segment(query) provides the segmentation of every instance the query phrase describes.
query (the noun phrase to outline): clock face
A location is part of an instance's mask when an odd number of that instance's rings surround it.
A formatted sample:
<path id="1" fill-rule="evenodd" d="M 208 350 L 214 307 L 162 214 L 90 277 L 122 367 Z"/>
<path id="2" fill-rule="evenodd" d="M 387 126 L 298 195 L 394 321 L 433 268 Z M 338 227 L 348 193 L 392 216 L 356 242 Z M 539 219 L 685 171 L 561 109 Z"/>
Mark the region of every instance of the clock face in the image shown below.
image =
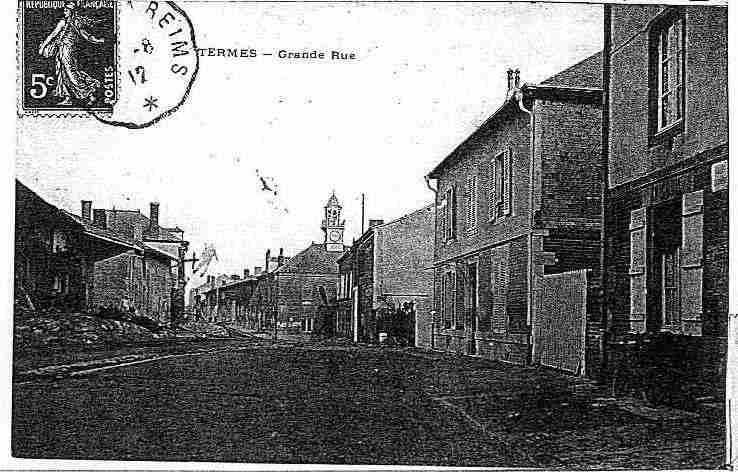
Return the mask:
<path id="1" fill-rule="evenodd" d="M 329 237 L 332 242 L 338 242 L 340 239 L 341 234 L 337 231 L 332 231 L 329 233 Z"/>

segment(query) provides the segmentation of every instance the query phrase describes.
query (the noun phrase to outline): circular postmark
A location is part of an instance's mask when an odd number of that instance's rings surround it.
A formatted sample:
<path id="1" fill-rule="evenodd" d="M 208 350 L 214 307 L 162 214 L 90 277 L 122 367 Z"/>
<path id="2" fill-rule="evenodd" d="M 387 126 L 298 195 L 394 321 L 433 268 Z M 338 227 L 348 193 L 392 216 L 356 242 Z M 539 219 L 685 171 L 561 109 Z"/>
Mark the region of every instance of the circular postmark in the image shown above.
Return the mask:
<path id="1" fill-rule="evenodd" d="M 197 76 L 199 66 L 194 29 L 191 21 L 184 11 L 172 1 L 146 1 L 126 0 L 118 3 L 118 32 L 117 91 L 103 86 L 100 93 L 105 97 L 117 95 L 112 111 L 103 113 L 93 108 L 86 110 L 102 123 L 133 129 L 145 128 L 158 122 L 178 110 L 186 100 Z"/>

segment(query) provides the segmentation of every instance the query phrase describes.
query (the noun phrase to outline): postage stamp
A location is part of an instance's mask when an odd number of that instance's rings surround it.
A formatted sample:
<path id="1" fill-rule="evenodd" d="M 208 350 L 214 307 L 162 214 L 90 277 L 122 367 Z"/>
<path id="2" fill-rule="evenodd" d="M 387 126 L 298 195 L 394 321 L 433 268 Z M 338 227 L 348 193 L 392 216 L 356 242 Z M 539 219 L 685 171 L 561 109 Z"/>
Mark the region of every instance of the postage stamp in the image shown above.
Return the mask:
<path id="1" fill-rule="evenodd" d="M 74 114 L 93 117 L 102 123 L 135 129 L 149 126 L 170 115 L 184 103 L 196 78 L 199 64 L 192 22 L 181 8 L 171 1 L 59 0 L 21 0 L 19 4 L 20 34 L 19 115 L 62 115 Z"/>
<path id="2" fill-rule="evenodd" d="M 89 0 L 79 1 L 57 0 L 20 0 L 19 7 L 21 30 L 20 39 L 20 114 L 85 112 L 89 110 L 99 113 L 110 113 L 118 98 L 117 77 L 117 54 L 116 50 L 117 26 L 116 2 L 112 0 Z"/>

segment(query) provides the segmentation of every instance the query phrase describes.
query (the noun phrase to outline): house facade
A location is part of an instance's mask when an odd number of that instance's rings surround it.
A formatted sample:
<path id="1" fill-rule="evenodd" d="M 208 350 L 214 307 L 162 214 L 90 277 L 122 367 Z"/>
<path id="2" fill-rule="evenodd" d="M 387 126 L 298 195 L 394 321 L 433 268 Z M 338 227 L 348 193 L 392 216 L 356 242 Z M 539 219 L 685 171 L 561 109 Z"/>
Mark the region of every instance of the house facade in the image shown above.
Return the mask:
<path id="1" fill-rule="evenodd" d="M 435 217 L 434 205 L 430 205 L 388 223 L 378 220 L 370 220 L 368 229 L 338 261 L 339 269 L 337 292 L 336 334 L 356 341 L 369 342 L 378 342 L 380 333 L 403 337 L 408 344 L 430 348 L 432 343 L 433 277 L 433 237 Z"/>
<path id="2" fill-rule="evenodd" d="M 249 270 L 245 268 L 243 277 L 236 274 L 228 276 L 209 276 L 205 283 L 191 290 L 191 307 L 197 318 L 218 323 L 233 323 L 248 324 L 251 329 L 256 329 L 256 319 L 250 315 L 249 304 L 257 284 L 257 278 L 251 275 Z"/>
<path id="3" fill-rule="evenodd" d="M 50 204 L 16 179 L 15 200 L 15 231 L 14 286 L 16 303 L 31 309 L 54 309 L 65 311 L 92 310 L 95 281 L 95 262 L 129 252 L 141 252 L 132 240 L 108 230 L 95 227 L 85 220 Z"/>
<path id="4" fill-rule="evenodd" d="M 170 324 L 182 318 L 184 309 L 184 256 L 188 243 L 182 239 L 181 233 L 171 234 L 159 226 L 159 203 L 151 203 L 149 217 L 144 216 L 140 211 L 97 209 L 92 210 L 92 215 L 86 210 L 92 206 L 92 202 L 84 201 L 81 218 L 93 226 L 107 231 L 111 231 L 132 239 L 137 247 L 137 251 L 132 251 L 96 262 L 95 267 L 96 287 L 92 295 L 92 303 L 97 307 L 112 307 L 135 311 L 140 314 L 161 322 Z"/>
<path id="5" fill-rule="evenodd" d="M 433 320 L 433 348 L 521 364 L 540 363 L 582 374 L 585 368 L 584 344 L 589 325 L 598 322 L 599 315 L 595 301 L 601 225 L 600 210 L 601 102 L 602 54 L 596 54 L 536 85 L 520 83 L 519 71 L 507 71 L 507 96 L 502 106 L 427 176 L 436 181 L 435 280 L 435 316 Z"/>
<path id="6" fill-rule="evenodd" d="M 612 6 L 605 7 L 605 73 L 606 119 L 603 134 L 608 141 L 609 186 L 606 209 L 606 307 L 607 369 L 613 375 L 626 372 L 636 364 L 677 372 L 684 377 L 718 383 L 724 378 L 728 305 L 728 174 L 727 7 Z"/>

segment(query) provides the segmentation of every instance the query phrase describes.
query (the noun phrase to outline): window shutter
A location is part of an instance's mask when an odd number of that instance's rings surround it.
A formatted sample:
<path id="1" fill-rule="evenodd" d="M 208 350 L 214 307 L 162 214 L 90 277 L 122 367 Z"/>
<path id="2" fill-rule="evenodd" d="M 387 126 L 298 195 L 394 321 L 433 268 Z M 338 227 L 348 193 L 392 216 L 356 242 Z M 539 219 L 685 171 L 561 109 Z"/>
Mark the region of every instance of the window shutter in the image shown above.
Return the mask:
<path id="1" fill-rule="evenodd" d="M 478 204 L 479 200 L 478 195 L 478 179 L 477 175 L 474 175 L 472 180 L 473 182 L 472 191 L 473 189 L 472 196 L 472 205 L 473 225 L 475 229 L 477 226 Z"/>
<path id="2" fill-rule="evenodd" d="M 503 206 L 504 204 L 504 214 L 507 215 L 511 214 L 511 210 L 512 182 L 511 155 L 509 148 L 504 154 L 504 164 L 503 168 L 504 174 L 505 184 L 503 187 L 505 191 Z"/>
<path id="3" fill-rule="evenodd" d="M 630 224 L 630 268 L 629 272 L 630 278 L 630 332 L 644 333 L 646 329 L 646 240 L 647 236 L 646 227 L 646 208 L 641 208 L 631 211 Z"/>
<path id="4" fill-rule="evenodd" d="M 489 177 L 488 202 L 489 220 L 491 221 L 496 218 L 496 158 L 493 158 L 490 163 L 489 172 Z"/>
<path id="5" fill-rule="evenodd" d="M 450 236 L 450 240 L 456 236 L 456 229 L 457 223 L 456 219 L 457 211 L 456 190 L 455 187 L 451 187 L 451 200 L 449 208 L 450 208 L 450 215 L 449 222 L 450 228 L 449 232 Z"/>
<path id="6" fill-rule="evenodd" d="M 447 238 L 447 216 L 448 212 L 447 208 L 448 204 L 448 198 L 447 196 L 448 192 L 444 192 L 443 199 L 440 204 L 441 210 L 439 216 L 439 231 L 441 235 L 441 239 L 444 240 Z"/>
<path id="7" fill-rule="evenodd" d="M 508 324 L 507 301 L 507 295 L 509 283 L 509 244 L 493 250 L 491 261 L 491 294 L 491 318 L 490 322 L 493 332 L 498 333 L 504 333 Z"/>
<path id="8" fill-rule="evenodd" d="M 473 182 L 473 177 L 467 177 L 465 197 L 466 197 L 465 205 L 466 213 L 466 230 L 469 231 L 473 229 L 473 192 L 472 188 Z"/>
<path id="9" fill-rule="evenodd" d="M 682 204 L 682 244 L 680 250 L 680 268 L 681 316 L 683 333 L 688 335 L 701 336 L 702 306 L 703 252 L 703 191 L 694 192 L 683 195 Z"/>
<path id="10" fill-rule="evenodd" d="M 477 178 L 475 175 L 467 177 L 466 202 L 466 213 L 467 231 L 475 231 L 477 224 Z"/>

